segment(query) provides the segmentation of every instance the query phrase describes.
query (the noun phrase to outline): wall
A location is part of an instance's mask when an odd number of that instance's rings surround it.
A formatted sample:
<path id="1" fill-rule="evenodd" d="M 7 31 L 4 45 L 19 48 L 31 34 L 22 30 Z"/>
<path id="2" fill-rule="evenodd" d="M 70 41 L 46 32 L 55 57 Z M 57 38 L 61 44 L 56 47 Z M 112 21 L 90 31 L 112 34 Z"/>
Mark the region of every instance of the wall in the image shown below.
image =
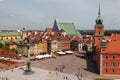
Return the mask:
<path id="1" fill-rule="evenodd" d="M 120 75 L 120 54 L 117 54 L 113 53 L 115 57 L 113 60 L 113 55 L 111 54 L 107 54 L 103 54 L 103 58 L 102 56 L 103 60 L 102 59 L 103 62 L 102 67 L 103 65 L 102 72 L 104 74 L 116 75 Z M 115 67 L 112 67 L 112 63 L 114 62 L 115 63 Z M 108 63 L 108 67 L 105 66 L 106 61 Z M 107 58 L 106 59 L 106 55 L 109 57 Z M 108 71 L 109 72 L 106 72 L 106 68 Z M 114 73 L 113 71 L 114 69 Z"/>

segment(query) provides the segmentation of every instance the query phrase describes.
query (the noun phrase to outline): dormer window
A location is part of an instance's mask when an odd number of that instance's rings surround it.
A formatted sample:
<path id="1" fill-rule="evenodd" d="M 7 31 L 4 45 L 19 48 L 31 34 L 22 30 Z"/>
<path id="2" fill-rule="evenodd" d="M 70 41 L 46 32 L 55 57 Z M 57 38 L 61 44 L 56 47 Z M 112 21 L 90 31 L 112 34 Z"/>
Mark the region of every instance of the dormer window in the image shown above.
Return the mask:
<path id="1" fill-rule="evenodd" d="M 101 46 L 106 46 L 106 43 L 104 42 L 102 42 Z"/>
<path id="2" fill-rule="evenodd" d="M 101 43 L 101 47 L 106 47 L 106 40 L 104 39 L 102 39 Z"/>

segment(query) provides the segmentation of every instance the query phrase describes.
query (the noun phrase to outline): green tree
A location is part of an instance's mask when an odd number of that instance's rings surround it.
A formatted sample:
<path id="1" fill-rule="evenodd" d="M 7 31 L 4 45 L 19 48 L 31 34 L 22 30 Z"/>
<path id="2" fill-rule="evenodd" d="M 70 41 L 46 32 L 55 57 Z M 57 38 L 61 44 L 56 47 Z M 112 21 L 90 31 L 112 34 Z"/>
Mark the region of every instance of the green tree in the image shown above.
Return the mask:
<path id="1" fill-rule="evenodd" d="M 7 46 L 3 46 L 5 45 L 2 43 L 0 43 L 0 48 L 7 50 L 11 49 Z"/>
<path id="2" fill-rule="evenodd" d="M 88 51 L 88 47 L 85 43 L 82 47 L 82 48 L 84 51 Z"/>
<path id="3" fill-rule="evenodd" d="M 0 48 L 4 48 L 4 44 L 0 43 Z"/>
<path id="4" fill-rule="evenodd" d="M 4 49 L 9 50 L 11 49 L 7 46 L 5 46 Z"/>

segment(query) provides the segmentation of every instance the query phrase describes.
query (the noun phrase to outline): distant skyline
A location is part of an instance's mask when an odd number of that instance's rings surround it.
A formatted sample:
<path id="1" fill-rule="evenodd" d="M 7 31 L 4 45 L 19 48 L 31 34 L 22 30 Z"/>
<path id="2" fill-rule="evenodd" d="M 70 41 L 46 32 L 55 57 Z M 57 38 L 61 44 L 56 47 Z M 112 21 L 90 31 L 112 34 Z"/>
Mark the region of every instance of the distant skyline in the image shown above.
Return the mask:
<path id="1" fill-rule="evenodd" d="M 94 29 L 95 22 L 95 18 L 96 20 L 98 14 L 99 4 L 100 2 L 101 8 L 101 15 L 103 19 L 103 22 L 105 29 L 120 29 L 120 0 L 0 0 L 0 30 L 11 29 L 21 29 L 24 27 L 27 29 L 35 29 L 39 30 L 44 29 L 47 27 L 53 27 L 54 22 L 55 18 L 59 21 L 57 22 L 73 22 L 75 25 L 76 29 L 85 30 L 90 30 Z"/>

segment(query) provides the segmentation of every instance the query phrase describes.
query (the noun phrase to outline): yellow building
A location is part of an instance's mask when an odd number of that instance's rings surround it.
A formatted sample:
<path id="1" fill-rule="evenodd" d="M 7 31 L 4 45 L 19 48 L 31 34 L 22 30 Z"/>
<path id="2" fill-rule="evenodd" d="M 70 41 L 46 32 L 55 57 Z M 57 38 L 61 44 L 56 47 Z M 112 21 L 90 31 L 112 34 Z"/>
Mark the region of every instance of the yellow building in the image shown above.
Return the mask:
<path id="1" fill-rule="evenodd" d="M 11 49 L 15 49 L 16 51 L 17 45 L 15 44 L 8 44 L 10 45 L 6 45 Z"/>
<path id="2" fill-rule="evenodd" d="M 42 42 L 34 44 L 29 44 L 29 49 L 27 44 L 19 44 L 17 48 L 18 55 L 19 54 L 21 54 L 23 56 L 28 56 L 28 52 L 30 55 L 40 55 L 42 53 L 47 53 L 47 42 Z"/>
<path id="3" fill-rule="evenodd" d="M 47 43 L 48 42 L 44 41 L 37 44 L 37 54 L 46 53 L 47 53 Z"/>
<path id="4" fill-rule="evenodd" d="M 17 53 L 20 54 L 22 55 L 20 56 L 24 56 L 29 57 L 35 54 L 34 48 L 34 44 L 19 44 L 17 47 Z"/>
<path id="5" fill-rule="evenodd" d="M 8 32 L 4 31 L 0 32 L 0 40 L 7 41 L 7 42 L 12 40 L 13 41 L 19 41 L 26 38 L 27 37 L 25 29 L 23 27 L 23 30 L 18 32 L 16 31 L 6 31 Z"/>
<path id="6" fill-rule="evenodd" d="M 11 42 L 7 42 L 4 44 L 8 47 L 10 48 L 8 49 L 15 49 L 16 51 L 17 46 L 17 42 L 9 41 Z"/>
<path id="7" fill-rule="evenodd" d="M 12 41 L 10 40 L 16 41 L 22 39 L 22 35 L 19 33 L 6 32 L 2 32 L 1 34 L 0 32 L 0 40 L 7 41 Z"/>
<path id="8" fill-rule="evenodd" d="M 22 31 L 18 30 L 20 31 L 1 31 L 0 34 L 0 43 L 1 43 L 10 48 L 11 49 L 15 49 L 15 51 L 17 47 L 17 43 L 24 40 L 27 36 L 25 29 L 24 30 L 24 27 Z"/>

